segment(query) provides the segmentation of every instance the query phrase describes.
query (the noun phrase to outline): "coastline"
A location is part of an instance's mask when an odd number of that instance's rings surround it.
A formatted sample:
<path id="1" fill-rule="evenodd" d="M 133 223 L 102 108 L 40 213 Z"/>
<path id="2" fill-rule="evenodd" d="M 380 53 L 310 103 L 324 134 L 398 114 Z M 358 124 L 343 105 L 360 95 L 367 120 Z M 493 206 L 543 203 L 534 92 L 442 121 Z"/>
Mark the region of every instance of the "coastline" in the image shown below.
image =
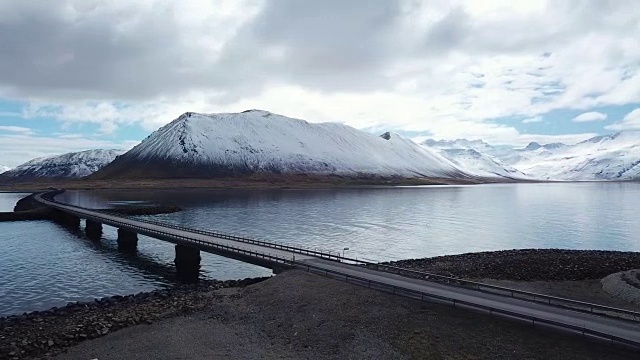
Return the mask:
<path id="1" fill-rule="evenodd" d="M 44 220 L 52 220 L 52 213 L 50 209 L 33 200 L 34 193 L 26 196 L 17 202 L 12 212 L 0 212 L 0 222 L 19 221 Z M 122 205 L 107 209 L 95 209 L 99 211 L 110 212 L 115 214 L 128 216 L 147 215 L 153 215 L 173 213 L 182 211 L 183 209 L 174 205 L 163 204 L 159 205 L 142 206 L 138 205 Z"/>
<path id="2" fill-rule="evenodd" d="M 182 316 L 204 309 L 205 304 L 203 295 L 212 291 L 247 286 L 264 280 L 267 278 L 249 278 L 241 280 L 211 281 L 202 281 L 194 285 L 177 285 L 167 289 L 101 298 L 90 302 L 73 302 L 61 307 L 56 307 L 43 311 L 38 311 L 5 317 L 0 317 L 0 360 L 41 356 L 49 356 L 86 340 L 100 337 L 117 330 L 141 324 L 150 324 L 161 319 Z"/>
<path id="3" fill-rule="evenodd" d="M 500 357 L 515 351 L 533 358 L 613 358 L 629 358 L 625 350 L 608 347 L 563 335 L 551 335 L 533 328 L 468 311 L 455 310 L 444 306 L 401 298 L 295 270 L 291 270 L 270 278 L 248 279 L 236 281 L 203 281 L 195 285 L 180 285 L 171 289 L 99 299 L 89 303 L 73 303 L 63 307 L 0 319 L 0 359 L 20 359 L 29 356 L 46 356 L 68 351 L 73 355 L 61 355 L 62 359 L 117 358 L 105 349 L 120 349 L 115 352 L 123 356 L 144 341 L 159 341 L 152 337 L 179 327 L 181 332 L 202 332 L 205 325 L 223 327 L 220 333 L 206 333 L 213 342 L 229 338 L 229 320 L 237 327 L 249 327 L 258 337 L 255 343 L 238 345 L 254 347 L 277 357 L 315 357 L 314 349 L 332 349 L 330 353 L 320 353 L 318 357 L 332 358 L 340 354 L 347 355 L 351 346 L 371 347 L 381 352 L 381 358 L 440 356 L 445 353 L 484 358 Z M 584 281 L 590 281 L 591 291 L 596 285 L 596 280 L 559 281 L 556 272 L 550 271 L 548 279 L 535 281 L 489 280 L 504 285 L 527 286 L 550 291 L 561 289 L 569 294 L 576 292 Z M 551 254 L 563 254 L 565 250 L 550 249 L 510 251 L 512 255 L 519 252 L 533 260 L 532 254 L 538 254 L 538 260 L 550 258 Z M 579 251 L 583 255 L 599 256 L 603 259 L 624 259 L 639 253 Z M 459 273 L 470 272 L 468 258 L 473 257 L 492 259 L 491 253 L 459 254 Z M 361 336 L 366 344 L 335 343 L 334 332 L 348 333 L 351 338 Z M 194 358 L 209 356 L 238 356 L 244 349 L 240 347 L 228 353 L 200 354 Z M 451 263 L 455 256 L 430 258 L 430 263 Z M 365 319 L 369 327 L 371 321 L 379 321 L 380 334 L 362 325 Z M 514 275 L 507 266 L 501 276 L 494 271 L 494 278 L 506 278 Z M 571 268 L 571 264 L 556 263 L 557 270 Z M 485 324 L 493 328 L 493 336 L 486 336 Z M 392 330 L 393 340 L 382 334 L 386 328 Z M 608 261 L 600 261 L 603 271 L 609 271 Z M 550 353 L 546 345 L 555 342 L 555 351 Z M 288 345 L 294 346 L 295 353 L 287 353 Z M 274 342 L 283 341 L 285 345 L 273 347 Z M 399 308 L 408 319 L 400 319 Z M 494 256 L 504 256 L 505 252 L 494 252 Z M 520 266 L 524 269 L 536 271 L 529 267 Z M 618 350 L 623 357 L 615 357 Z"/>
<path id="4" fill-rule="evenodd" d="M 128 190 L 151 189 L 268 189 L 289 188 L 312 189 L 338 188 L 345 187 L 370 188 L 396 186 L 451 185 L 468 185 L 484 183 L 497 183 L 489 179 L 471 179 L 463 180 L 459 179 L 435 178 L 363 178 L 359 179 L 336 176 L 290 175 L 263 175 L 258 174 L 242 177 L 232 177 L 201 179 L 182 179 L 178 178 L 160 179 L 129 179 L 107 180 L 80 179 L 76 180 L 47 180 L 31 182 L 21 182 L 0 184 L 0 191 L 7 192 L 40 191 L 53 187 L 71 190 L 103 190 L 107 189 Z"/>

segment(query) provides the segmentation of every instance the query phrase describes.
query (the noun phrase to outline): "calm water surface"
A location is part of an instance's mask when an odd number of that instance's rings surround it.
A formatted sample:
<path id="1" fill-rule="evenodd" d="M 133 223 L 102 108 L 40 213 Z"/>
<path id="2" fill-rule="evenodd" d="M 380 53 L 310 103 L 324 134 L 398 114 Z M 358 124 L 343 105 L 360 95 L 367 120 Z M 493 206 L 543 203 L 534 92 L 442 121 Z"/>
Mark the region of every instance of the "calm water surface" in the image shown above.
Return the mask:
<path id="1" fill-rule="evenodd" d="M 17 201 L 26 196 L 30 193 L 6 193 L 0 192 L 0 212 L 12 212 Z"/>
<path id="2" fill-rule="evenodd" d="M 148 204 L 173 204 L 185 208 L 181 213 L 159 215 L 152 218 L 181 225 L 288 243 L 337 252 L 346 247 L 349 256 L 373 260 L 391 260 L 490 250 L 524 248 L 608 249 L 640 252 L 640 224 L 637 220 L 640 198 L 640 183 L 568 183 L 564 184 L 518 184 L 367 189 L 295 190 L 224 190 L 67 192 L 57 199 L 78 205 L 99 208 L 134 202 Z M 98 243 L 89 241 L 81 232 L 74 232 L 48 222 L 0 223 L 0 315 L 42 309 L 72 301 L 157 288 L 173 282 L 173 245 L 141 235 L 137 257 L 118 254 L 115 229 L 105 226 L 103 239 Z M 204 277 L 222 279 L 269 275 L 269 270 L 204 253 L 202 262 Z M 0 205 L 6 201 L 3 197 L 12 195 L 0 194 Z"/>

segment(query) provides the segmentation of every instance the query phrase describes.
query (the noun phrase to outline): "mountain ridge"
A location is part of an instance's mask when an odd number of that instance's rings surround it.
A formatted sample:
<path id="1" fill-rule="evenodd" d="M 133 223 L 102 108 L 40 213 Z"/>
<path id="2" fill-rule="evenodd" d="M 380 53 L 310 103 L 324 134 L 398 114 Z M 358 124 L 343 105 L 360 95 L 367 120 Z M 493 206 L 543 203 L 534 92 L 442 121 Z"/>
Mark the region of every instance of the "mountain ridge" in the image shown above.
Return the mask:
<path id="1" fill-rule="evenodd" d="M 112 161 L 123 152 L 122 150 L 110 149 L 96 149 L 77 152 L 73 152 L 54 156 L 35 158 L 10 170 L 0 174 L 0 183 L 34 181 L 50 179 L 78 179 L 89 175 L 103 167 Z"/>
<path id="2" fill-rule="evenodd" d="M 640 130 L 627 130 L 609 134 L 596 136 L 572 145 L 561 143 L 541 144 L 533 141 L 523 148 L 499 149 L 481 140 L 469 141 L 465 139 L 460 139 L 453 141 L 445 141 L 425 140 L 422 144 L 431 144 L 435 146 L 445 146 L 450 149 L 456 146 L 462 149 L 467 149 L 471 143 L 477 145 L 473 150 L 498 160 L 502 165 L 509 166 L 526 175 L 527 178 L 534 180 L 580 181 L 607 180 L 640 180 Z M 448 156 L 453 162 L 457 162 L 455 154 L 449 151 Z M 469 164 L 466 170 L 473 173 L 473 164 Z"/>
<path id="3" fill-rule="evenodd" d="M 385 134 L 381 137 L 345 125 L 334 123 L 312 123 L 260 110 L 249 110 L 239 113 L 202 114 L 187 112 L 154 132 L 139 144 L 90 177 L 96 179 L 152 177 L 187 178 L 238 176 L 254 173 L 331 175 L 355 178 L 469 178 L 470 176 L 442 156 L 394 133 Z"/>

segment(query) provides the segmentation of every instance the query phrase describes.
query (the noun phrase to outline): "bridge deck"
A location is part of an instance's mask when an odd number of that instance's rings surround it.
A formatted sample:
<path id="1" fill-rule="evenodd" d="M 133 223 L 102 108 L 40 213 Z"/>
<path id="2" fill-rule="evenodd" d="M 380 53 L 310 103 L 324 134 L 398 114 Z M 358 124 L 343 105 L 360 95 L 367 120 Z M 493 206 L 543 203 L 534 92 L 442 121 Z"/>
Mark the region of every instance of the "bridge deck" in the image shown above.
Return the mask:
<path id="1" fill-rule="evenodd" d="M 507 297 L 498 294 L 482 292 L 467 288 L 410 278 L 373 269 L 349 264 L 308 254 L 302 254 L 294 250 L 275 248 L 274 244 L 268 245 L 253 244 L 214 236 L 137 220 L 46 200 L 36 195 L 37 200 L 62 211 L 117 227 L 124 228 L 164 240 L 201 249 L 205 251 L 230 255 L 237 254 L 240 258 L 245 257 L 250 263 L 253 258 L 258 264 L 260 259 L 276 263 L 281 263 L 340 278 L 364 285 L 400 293 L 409 297 L 442 301 L 463 307 L 479 309 L 492 313 L 588 335 L 600 337 L 640 347 L 640 323 L 594 315 L 564 308 Z"/>

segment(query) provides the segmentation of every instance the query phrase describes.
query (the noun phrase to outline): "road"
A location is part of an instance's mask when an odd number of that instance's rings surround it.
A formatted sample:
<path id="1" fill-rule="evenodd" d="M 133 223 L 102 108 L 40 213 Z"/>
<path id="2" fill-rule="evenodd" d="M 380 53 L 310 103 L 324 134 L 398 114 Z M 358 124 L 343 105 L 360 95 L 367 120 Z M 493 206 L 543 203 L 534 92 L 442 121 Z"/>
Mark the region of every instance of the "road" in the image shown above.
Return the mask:
<path id="1" fill-rule="evenodd" d="M 317 272 L 324 270 L 338 274 L 365 279 L 401 289 L 411 290 L 480 306 L 518 314 L 523 317 L 534 317 L 538 319 L 594 331 L 630 341 L 640 346 L 640 323 L 600 316 L 535 302 L 515 299 L 501 295 L 477 291 L 472 289 L 415 279 L 363 267 L 326 259 L 316 256 L 297 253 L 293 251 L 217 237 L 140 221 L 88 209 L 47 201 L 36 195 L 37 200 L 63 211 L 69 212 L 77 216 L 99 221 L 105 224 L 121 227 L 126 226 L 149 236 L 160 233 L 168 235 L 160 238 L 171 242 L 171 236 L 180 239 L 192 239 L 195 246 L 207 251 L 206 246 L 201 246 L 201 242 L 214 246 L 226 246 L 237 251 L 246 251 L 294 261 L 297 267 L 304 268 L 308 265 L 315 267 Z"/>

